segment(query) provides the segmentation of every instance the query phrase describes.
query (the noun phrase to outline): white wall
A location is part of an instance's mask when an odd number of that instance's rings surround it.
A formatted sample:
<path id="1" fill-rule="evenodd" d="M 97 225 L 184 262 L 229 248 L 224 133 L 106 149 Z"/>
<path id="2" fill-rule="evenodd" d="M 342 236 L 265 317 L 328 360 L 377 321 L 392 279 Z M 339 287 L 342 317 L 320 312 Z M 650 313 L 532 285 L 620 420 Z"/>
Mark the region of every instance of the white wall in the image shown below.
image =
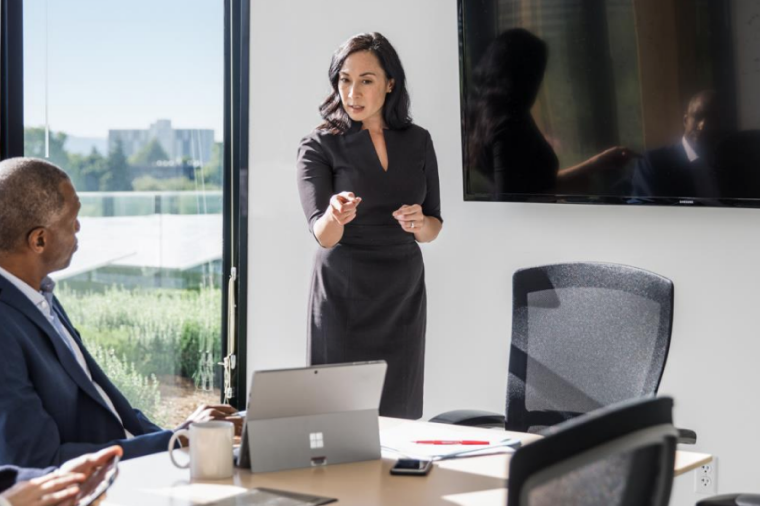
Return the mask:
<path id="1" fill-rule="evenodd" d="M 719 491 L 760 491 L 756 461 L 760 444 L 754 436 L 760 415 L 757 390 L 760 383 L 757 288 L 760 284 L 757 249 L 760 245 L 760 210 L 704 209 L 492 203 L 466 203 L 462 201 L 456 0 L 277 0 L 252 1 L 251 74 L 251 112 L 249 369 L 305 365 L 306 308 L 315 243 L 309 234 L 298 200 L 295 179 L 295 158 L 298 141 L 318 123 L 317 106 L 328 91 L 327 69 L 332 51 L 349 36 L 362 31 L 381 31 L 394 43 L 408 71 L 415 121 L 430 130 L 438 153 L 445 225 L 437 242 L 423 246 L 427 272 L 428 304 L 425 416 L 464 406 L 503 411 L 510 327 L 511 275 L 517 268 L 553 262 L 591 260 L 631 264 L 665 275 L 676 283 L 676 307 L 672 347 L 660 392 L 676 397 L 676 424 L 697 430 L 700 442 L 694 449 L 720 456 Z M 692 476 L 676 479 L 673 505 L 695 504 Z"/>

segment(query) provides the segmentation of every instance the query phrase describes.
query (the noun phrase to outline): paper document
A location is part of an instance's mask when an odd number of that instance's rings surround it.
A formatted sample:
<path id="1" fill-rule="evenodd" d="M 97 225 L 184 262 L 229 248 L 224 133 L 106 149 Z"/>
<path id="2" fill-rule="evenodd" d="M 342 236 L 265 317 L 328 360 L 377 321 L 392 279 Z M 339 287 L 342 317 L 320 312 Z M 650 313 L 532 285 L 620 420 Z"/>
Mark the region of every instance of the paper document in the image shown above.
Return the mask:
<path id="1" fill-rule="evenodd" d="M 486 431 L 480 430 L 474 431 L 452 430 L 452 426 L 444 424 L 420 424 L 405 423 L 380 431 L 381 446 L 385 457 L 405 457 L 423 460 L 442 460 L 446 459 L 512 452 L 520 446 L 520 440 L 510 437 L 502 431 Z M 488 443 L 483 445 L 461 444 L 419 444 L 414 441 L 439 441 L 444 442 L 461 441 L 479 441 Z"/>

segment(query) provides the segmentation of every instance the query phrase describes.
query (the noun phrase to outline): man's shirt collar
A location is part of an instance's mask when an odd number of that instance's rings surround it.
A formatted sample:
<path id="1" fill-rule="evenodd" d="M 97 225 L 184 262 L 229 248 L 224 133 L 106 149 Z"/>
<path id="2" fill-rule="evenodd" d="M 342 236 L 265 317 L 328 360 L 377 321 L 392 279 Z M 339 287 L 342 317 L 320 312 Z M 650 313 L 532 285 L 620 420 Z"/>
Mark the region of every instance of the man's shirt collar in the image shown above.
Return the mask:
<path id="1" fill-rule="evenodd" d="M 699 159 L 699 155 L 695 151 L 689 143 L 686 138 L 686 136 L 682 136 L 682 144 L 684 148 L 689 161 L 691 163 L 698 159 Z"/>

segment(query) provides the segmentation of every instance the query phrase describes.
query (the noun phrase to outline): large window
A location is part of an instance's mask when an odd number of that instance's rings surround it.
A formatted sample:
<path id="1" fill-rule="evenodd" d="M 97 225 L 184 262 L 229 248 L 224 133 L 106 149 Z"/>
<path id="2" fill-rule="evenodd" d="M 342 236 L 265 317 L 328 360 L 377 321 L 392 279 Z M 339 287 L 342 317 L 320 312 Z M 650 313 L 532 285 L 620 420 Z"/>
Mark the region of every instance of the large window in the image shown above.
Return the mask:
<path id="1" fill-rule="evenodd" d="M 5 131 L 3 156 L 33 156 L 50 160 L 69 173 L 81 200 L 79 248 L 70 267 L 54 274 L 57 294 L 80 332 L 89 350 L 132 404 L 160 424 L 170 427 L 182 421 L 197 404 L 236 398 L 235 373 L 242 370 L 242 363 L 226 374 L 230 389 L 225 390 L 224 355 L 236 347 L 235 333 L 240 323 L 230 311 L 239 292 L 235 283 L 229 291 L 230 276 L 243 243 L 233 227 L 240 226 L 239 184 L 241 157 L 230 149 L 248 115 L 240 115 L 240 82 L 230 88 L 230 75 L 240 74 L 239 47 L 230 48 L 239 25 L 231 19 L 243 2 L 232 0 L 131 0 L 127 1 L 77 0 L 23 0 L 23 15 L 4 4 L 5 29 L 13 16 L 23 16 L 23 59 L 4 48 L 4 69 L 23 66 L 23 83 L 14 95 L 23 94 L 23 154 L 13 149 Z M 19 130 L 18 121 L 3 117 L 6 130 Z M 15 88 L 4 83 L 4 100 Z M 234 331 L 228 341 L 227 326 Z"/>

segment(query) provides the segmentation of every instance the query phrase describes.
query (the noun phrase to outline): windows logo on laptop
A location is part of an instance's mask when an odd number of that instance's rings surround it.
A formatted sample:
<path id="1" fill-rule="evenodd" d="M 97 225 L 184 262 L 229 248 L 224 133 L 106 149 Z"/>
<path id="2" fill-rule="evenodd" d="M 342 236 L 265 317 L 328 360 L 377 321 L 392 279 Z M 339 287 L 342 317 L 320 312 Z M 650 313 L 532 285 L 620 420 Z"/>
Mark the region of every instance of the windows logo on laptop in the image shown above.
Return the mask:
<path id="1" fill-rule="evenodd" d="M 310 433 L 310 445 L 311 449 L 319 449 L 324 448 L 324 438 L 322 432 L 315 433 Z"/>

